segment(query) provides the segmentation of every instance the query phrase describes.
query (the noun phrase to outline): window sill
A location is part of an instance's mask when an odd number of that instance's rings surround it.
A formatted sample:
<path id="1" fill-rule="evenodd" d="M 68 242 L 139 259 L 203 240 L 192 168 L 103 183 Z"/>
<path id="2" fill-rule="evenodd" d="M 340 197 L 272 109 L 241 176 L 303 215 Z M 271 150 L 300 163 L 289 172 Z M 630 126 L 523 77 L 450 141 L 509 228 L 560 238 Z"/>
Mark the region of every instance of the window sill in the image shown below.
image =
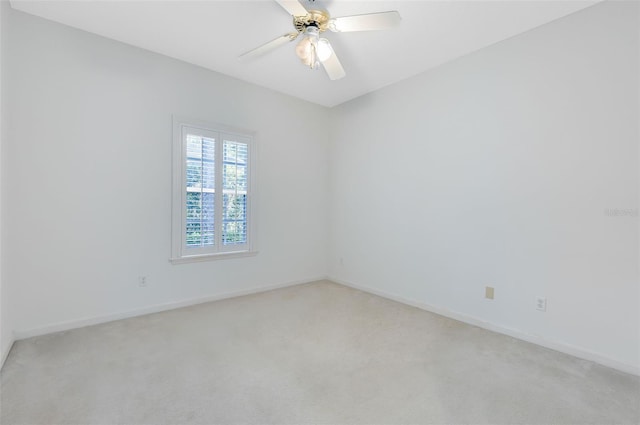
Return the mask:
<path id="1" fill-rule="evenodd" d="M 237 252 L 228 252 L 212 254 L 195 255 L 175 258 L 170 258 L 169 261 L 173 264 L 182 264 L 198 262 L 214 261 L 219 260 L 231 259 L 256 256 L 260 251 L 239 251 Z"/>

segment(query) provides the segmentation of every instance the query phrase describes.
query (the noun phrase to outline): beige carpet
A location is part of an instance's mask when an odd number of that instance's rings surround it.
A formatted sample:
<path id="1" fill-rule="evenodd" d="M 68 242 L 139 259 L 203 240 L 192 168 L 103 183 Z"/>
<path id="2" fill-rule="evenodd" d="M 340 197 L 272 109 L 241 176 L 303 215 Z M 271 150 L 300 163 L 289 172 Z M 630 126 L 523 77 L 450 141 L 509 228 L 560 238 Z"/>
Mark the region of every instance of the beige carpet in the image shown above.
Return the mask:
<path id="1" fill-rule="evenodd" d="M 524 423 L 531 424 L 640 423 L 640 382 L 638 378 L 524 342 L 328 282 L 309 284 L 20 341 L 13 348 L 1 376 L 1 424 L 295 424 Z"/>

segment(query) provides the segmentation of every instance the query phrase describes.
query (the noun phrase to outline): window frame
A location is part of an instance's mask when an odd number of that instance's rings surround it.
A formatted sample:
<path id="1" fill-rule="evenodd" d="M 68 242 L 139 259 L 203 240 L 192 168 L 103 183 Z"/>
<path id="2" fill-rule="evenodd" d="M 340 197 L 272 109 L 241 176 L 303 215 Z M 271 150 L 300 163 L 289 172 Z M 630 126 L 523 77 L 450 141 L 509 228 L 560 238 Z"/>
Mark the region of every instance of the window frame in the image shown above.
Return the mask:
<path id="1" fill-rule="evenodd" d="M 257 215 L 256 182 L 256 160 L 257 152 L 254 132 L 215 123 L 174 116 L 173 121 L 172 156 L 172 221 L 171 254 L 170 261 L 174 264 L 252 256 L 257 254 L 256 243 L 256 219 Z M 215 193 L 214 226 L 215 243 L 213 247 L 201 248 L 186 248 L 186 224 L 187 170 L 186 130 L 191 130 L 206 137 L 215 137 Z M 225 246 L 222 242 L 223 214 L 222 208 L 224 191 L 223 186 L 223 156 L 224 136 L 241 143 L 246 143 L 248 149 L 247 172 L 247 203 L 245 212 L 247 224 L 247 230 L 246 243 L 241 245 L 241 249 L 236 245 Z"/>

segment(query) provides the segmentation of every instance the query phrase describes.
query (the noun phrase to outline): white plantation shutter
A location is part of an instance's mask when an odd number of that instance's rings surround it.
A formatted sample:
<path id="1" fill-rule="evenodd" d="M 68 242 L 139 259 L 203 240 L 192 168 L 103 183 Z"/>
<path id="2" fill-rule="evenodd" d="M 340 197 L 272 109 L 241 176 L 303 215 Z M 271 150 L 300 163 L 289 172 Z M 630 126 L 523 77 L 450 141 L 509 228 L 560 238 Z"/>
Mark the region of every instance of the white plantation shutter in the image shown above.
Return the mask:
<path id="1" fill-rule="evenodd" d="M 247 241 L 247 216 L 248 162 L 248 142 L 243 142 L 241 138 L 223 135 L 222 164 L 222 190 L 223 196 L 222 209 L 223 213 L 222 234 L 222 245 L 227 249 L 245 245 Z"/>
<path id="2" fill-rule="evenodd" d="M 206 128 L 175 122 L 176 144 L 174 148 L 174 192 L 180 192 L 180 196 L 173 196 L 174 203 L 173 260 L 182 259 L 250 251 L 251 159 L 252 138 L 248 135 L 217 131 L 211 128 Z"/>
<path id="3" fill-rule="evenodd" d="M 216 139 L 212 137 L 204 137 L 200 134 L 196 134 L 188 129 L 185 136 L 186 154 L 185 221 L 185 248 L 199 248 L 213 246 L 215 242 L 215 222 L 214 218 L 215 208 L 215 150 Z"/>

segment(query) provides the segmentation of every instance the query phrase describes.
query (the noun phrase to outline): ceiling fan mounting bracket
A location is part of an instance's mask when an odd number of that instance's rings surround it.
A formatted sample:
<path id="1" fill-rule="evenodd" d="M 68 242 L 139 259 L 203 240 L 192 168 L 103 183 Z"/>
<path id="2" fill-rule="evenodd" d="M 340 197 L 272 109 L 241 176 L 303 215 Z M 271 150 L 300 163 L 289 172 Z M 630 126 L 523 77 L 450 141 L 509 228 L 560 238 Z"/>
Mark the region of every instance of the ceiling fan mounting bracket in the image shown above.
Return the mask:
<path id="1" fill-rule="evenodd" d="M 306 16 L 293 16 L 293 22 L 295 27 L 298 33 L 302 33 L 307 27 L 312 26 L 317 27 L 319 32 L 324 32 L 328 27 L 330 17 L 328 13 L 324 11 L 316 10 L 309 10 Z"/>

